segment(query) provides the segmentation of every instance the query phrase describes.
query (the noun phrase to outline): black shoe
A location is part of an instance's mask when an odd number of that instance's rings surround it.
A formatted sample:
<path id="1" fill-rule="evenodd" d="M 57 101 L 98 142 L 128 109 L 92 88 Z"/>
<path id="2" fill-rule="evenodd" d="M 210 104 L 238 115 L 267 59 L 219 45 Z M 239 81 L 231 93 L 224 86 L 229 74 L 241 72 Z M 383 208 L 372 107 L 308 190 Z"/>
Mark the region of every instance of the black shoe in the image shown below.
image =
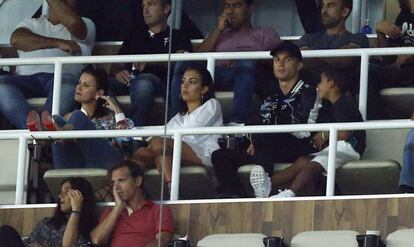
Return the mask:
<path id="1" fill-rule="evenodd" d="M 399 186 L 399 191 L 402 193 L 414 193 L 414 188 L 410 186 L 402 184 L 402 185 Z"/>

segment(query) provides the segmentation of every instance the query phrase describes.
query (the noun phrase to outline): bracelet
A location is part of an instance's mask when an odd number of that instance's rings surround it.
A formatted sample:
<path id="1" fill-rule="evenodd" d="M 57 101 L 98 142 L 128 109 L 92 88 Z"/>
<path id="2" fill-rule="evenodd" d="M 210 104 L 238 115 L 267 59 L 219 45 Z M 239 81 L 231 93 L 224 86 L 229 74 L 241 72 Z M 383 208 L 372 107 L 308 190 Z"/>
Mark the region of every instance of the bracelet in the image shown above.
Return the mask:
<path id="1" fill-rule="evenodd" d="M 71 213 L 78 215 L 82 214 L 81 213 L 80 211 L 76 211 L 72 210 Z"/>
<path id="2" fill-rule="evenodd" d="M 326 140 L 325 137 L 324 131 L 322 131 L 321 137 L 323 138 L 321 139 L 325 141 Z"/>

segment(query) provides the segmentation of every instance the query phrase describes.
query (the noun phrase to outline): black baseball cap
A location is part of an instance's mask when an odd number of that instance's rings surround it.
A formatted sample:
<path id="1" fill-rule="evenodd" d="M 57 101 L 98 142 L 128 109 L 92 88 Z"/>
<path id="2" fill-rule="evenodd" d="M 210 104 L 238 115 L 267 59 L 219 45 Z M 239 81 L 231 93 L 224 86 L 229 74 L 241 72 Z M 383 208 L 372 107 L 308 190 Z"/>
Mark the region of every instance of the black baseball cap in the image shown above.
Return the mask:
<path id="1" fill-rule="evenodd" d="M 293 57 L 297 58 L 300 61 L 304 60 L 303 59 L 302 54 L 298 46 L 292 42 L 288 40 L 284 40 L 276 47 L 271 50 L 270 54 L 271 56 L 275 56 L 277 52 L 282 51 L 284 51 L 288 53 Z"/>

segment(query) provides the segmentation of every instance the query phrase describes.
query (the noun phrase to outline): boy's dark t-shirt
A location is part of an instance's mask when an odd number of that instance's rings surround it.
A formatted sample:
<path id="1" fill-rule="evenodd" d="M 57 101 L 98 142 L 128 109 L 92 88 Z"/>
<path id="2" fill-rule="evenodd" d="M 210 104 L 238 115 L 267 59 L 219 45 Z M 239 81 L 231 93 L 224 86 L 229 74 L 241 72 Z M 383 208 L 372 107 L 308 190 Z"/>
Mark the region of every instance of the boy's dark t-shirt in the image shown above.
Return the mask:
<path id="1" fill-rule="evenodd" d="M 363 122 L 363 120 L 357 105 L 350 95 L 342 95 L 335 103 L 331 104 L 324 102 L 323 106 L 320 112 L 317 122 L 322 123 L 347 122 Z M 351 144 L 355 151 L 359 153 L 362 156 L 366 146 L 366 135 L 365 130 L 354 130 L 349 137 L 346 141 Z"/>
<path id="2" fill-rule="evenodd" d="M 395 22 L 395 23 L 401 30 L 401 36 L 399 39 L 393 40 L 396 47 L 413 47 L 414 45 L 414 15 L 409 12 L 403 11 L 401 11 Z"/>

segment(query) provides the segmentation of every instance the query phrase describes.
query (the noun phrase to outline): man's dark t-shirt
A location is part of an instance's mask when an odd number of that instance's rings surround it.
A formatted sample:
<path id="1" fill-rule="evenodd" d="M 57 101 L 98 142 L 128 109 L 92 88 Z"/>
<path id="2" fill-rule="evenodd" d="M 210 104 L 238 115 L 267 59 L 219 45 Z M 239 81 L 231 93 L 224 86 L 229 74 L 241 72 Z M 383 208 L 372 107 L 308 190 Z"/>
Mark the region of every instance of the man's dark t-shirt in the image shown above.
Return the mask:
<path id="1" fill-rule="evenodd" d="M 170 29 L 169 27 L 160 33 L 155 34 L 151 34 L 149 30 L 138 30 L 132 33 L 124 42 L 121 48 L 118 53 L 120 55 L 143 54 L 164 54 L 169 52 L 170 34 Z M 191 52 L 192 50 L 191 40 L 184 34 L 181 31 L 173 29 L 172 34 L 172 39 L 171 52 L 174 53 L 181 50 Z M 166 81 L 167 71 L 165 64 L 157 63 L 154 64 L 148 63 L 142 73 L 150 73 L 158 76 L 161 80 Z M 126 69 L 131 70 L 131 64 L 127 64 Z"/>
<path id="2" fill-rule="evenodd" d="M 365 34 L 355 34 L 348 32 L 343 33 L 345 34 L 339 35 L 330 35 L 325 32 L 321 32 L 308 34 L 303 35 L 297 43 L 298 47 L 308 47 L 313 50 L 326 49 L 337 49 L 348 44 L 353 43 L 357 45 L 362 48 L 366 48 L 369 47 L 369 43 L 368 39 Z"/>
<path id="3" fill-rule="evenodd" d="M 329 104 L 328 102 L 324 102 L 323 106 L 320 111 L 317 122 L 322 123 L 349 122 L 362 122 L 363 120 L 361 115 L 355 102 L 352 97 L 347 95 L 343 95 L 333 104 Z M 366 145 L 366 135 L 365 130 L 354 130 L 349 137 L 346 141 L 351 144 L 355 151 L 359 153 L 361 156 L 365 149 Z"/>

